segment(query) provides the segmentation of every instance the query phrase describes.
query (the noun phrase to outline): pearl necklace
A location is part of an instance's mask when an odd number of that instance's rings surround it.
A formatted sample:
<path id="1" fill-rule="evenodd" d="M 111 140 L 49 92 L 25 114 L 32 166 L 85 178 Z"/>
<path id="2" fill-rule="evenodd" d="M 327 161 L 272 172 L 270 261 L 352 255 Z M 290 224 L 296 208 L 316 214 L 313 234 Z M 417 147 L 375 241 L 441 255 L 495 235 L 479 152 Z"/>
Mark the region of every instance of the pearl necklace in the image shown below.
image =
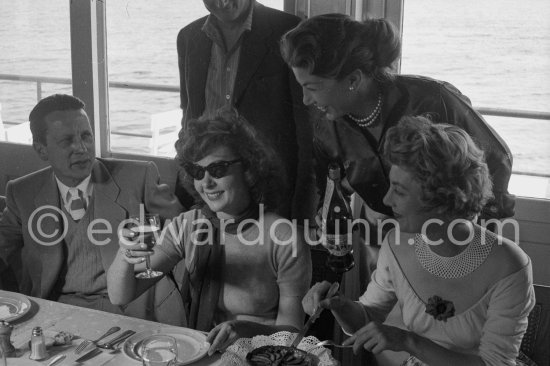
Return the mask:
<path id="1" fill-rule="evenodd" d="M 369 116 L 362 118 L 358 118 L 354 116 L 351 114 L 347 114 L 346 116 L 361 127 L 363 128 L 367 128 L 373 125 L 374 123 L 377 119 L 380 114 L 382 105 L 383 103 L 382 98 L 382 94 L 380 91 L 378 94 L 378 99 L 377 104 L 375 108 Z"/>

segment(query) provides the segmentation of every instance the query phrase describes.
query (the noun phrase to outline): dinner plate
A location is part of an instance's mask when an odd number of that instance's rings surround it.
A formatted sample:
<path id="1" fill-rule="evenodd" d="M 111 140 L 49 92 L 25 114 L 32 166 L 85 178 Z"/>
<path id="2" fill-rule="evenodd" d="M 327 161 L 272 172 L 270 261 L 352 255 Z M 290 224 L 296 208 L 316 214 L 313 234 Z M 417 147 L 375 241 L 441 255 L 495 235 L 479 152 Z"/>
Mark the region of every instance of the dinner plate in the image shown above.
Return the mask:
<path id="1" fill-rule="evenodd" d="M 206 340 L 206 335 L 198 331 L 186 328 L 179 328 L 167 327 L 154 330 L 149 330 L 137 333 L 127 339 L 124 344 L 123 349 L 124 354 L 130 358 L 141 362 L 141 347 L 143 340 L 152 335 L 160 334 L 175 337 L 178 349 L 178 365 L 186 365 L 194 362 L 202 358 L 206 355 L 210 345 Z"/>
<path id="2" fill-rule="evenodd" d="M 0 320 L 9 322 L 20 318 L 26 314 L 31 308 L 31 303 L 29 299 L 25 296 L 17 293 L 13 293 L 4 291 L 0 291 Z"/>

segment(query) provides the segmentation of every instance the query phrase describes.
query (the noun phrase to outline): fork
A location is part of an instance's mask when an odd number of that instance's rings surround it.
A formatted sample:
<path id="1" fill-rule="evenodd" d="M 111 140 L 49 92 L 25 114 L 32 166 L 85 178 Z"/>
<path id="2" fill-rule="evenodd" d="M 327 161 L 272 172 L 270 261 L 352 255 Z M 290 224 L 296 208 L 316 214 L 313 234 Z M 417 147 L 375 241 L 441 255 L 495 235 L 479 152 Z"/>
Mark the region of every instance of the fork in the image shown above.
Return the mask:
<path id="1" fill-rule="evenodd" d="M 75 354 L 79 354 L 91 344 L 95 344 L 104 338 L 120 330 L 121 328 L 117 326 L 111 328 L 101 336 L 95 340 L 86 340 L 82 341 L 74 351 Z"/>
<path id="2" fill-rule="evenodd" d="M 331 346 L 341 348 L 350 348 L 354 346 L 352 345 L 344 345 L 338 344 L 331 340 L 323 340 L 325 341 L 321 341 L 316 344 L 315 343 L 315 347 L 327 346 Z"/>

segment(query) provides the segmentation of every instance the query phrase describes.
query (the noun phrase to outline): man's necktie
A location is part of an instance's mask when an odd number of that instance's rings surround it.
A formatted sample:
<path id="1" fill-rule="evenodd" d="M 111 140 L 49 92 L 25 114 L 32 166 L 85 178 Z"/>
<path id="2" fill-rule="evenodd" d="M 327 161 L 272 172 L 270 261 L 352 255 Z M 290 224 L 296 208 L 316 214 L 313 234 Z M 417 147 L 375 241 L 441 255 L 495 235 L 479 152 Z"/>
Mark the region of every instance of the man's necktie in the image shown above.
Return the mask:
<path id="1" fill-rule="evenodd" d="M 86 211 L 86 202 L 83 196 L 83 192 L 76 188 L 70 188 L 67 195 L 68 204 L 69 208 L 68 210 L 72 217 L 74 221 L 79 221 L 84 215 Z"/>

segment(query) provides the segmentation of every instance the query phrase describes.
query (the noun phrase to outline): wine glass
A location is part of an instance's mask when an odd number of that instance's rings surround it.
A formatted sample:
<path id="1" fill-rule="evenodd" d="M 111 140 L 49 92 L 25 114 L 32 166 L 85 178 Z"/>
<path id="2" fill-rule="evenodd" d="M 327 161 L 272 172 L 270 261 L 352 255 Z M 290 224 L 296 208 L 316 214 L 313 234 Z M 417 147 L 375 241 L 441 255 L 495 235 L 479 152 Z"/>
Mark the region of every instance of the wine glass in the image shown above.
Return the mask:
<path id="1" fill-rule="evenodd" d="M 147 250 L 152 251 L 161 230 L 160 218 L 159 214 L 146 213 L 135 217 L 131 217 L 130 224 L 126 227 L 133 232 L 134 236 L 137 240 L 137 243 L 141 243 L 147 245 Z M 163 275 L 163 272 L 151 270 L 150 255 L 146 255 L 146 271 L 137 274 L 135 278 L 155 278 Z"/>
<path id="2" fill-rule="evenodd" d="M 177 363 L 177 344 L 175 338 L 167 335 L 152 335 L 142 341 L 141 347 L 142 366 L 175 366 Z"/>

